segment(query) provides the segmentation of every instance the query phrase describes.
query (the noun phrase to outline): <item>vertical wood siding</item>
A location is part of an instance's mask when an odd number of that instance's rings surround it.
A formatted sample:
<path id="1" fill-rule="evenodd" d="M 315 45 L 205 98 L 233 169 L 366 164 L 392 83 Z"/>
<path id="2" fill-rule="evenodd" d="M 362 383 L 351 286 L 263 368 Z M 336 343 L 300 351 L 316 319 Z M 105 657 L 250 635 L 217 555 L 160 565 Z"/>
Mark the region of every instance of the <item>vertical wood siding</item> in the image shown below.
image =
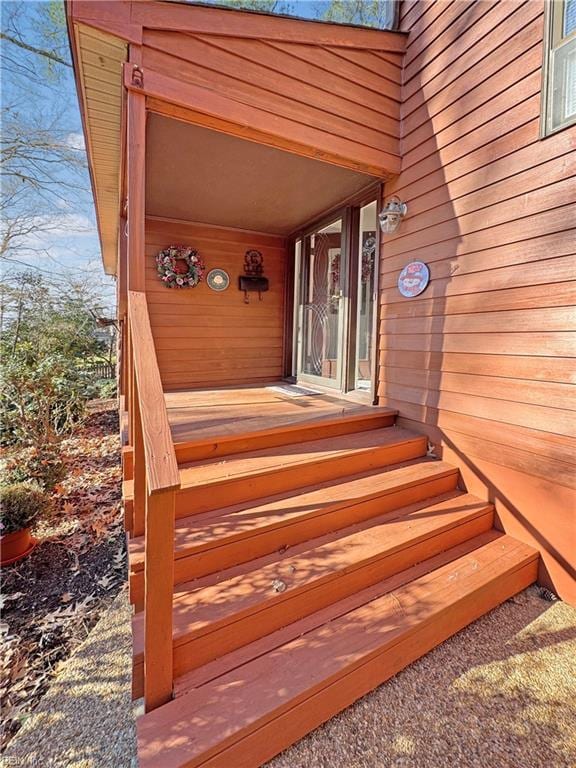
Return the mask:
<path id="1" fill-rule="evenodd" d="M 576 235 L 576 129 L 572 127 L 540 141 L 539 128 L 544 3 L 538 1 L 403 2 L 401 25 L 409 33 L 404 66 L 400 175 L 386 185 L 385 196 L 395 194 L 408 203 L 408 215 L 395 236 L 383 237 L 381 257 L 380 403 L 400 409 L 401 423 L 427 433 L 446 458 L 457 463 L 470 490 L 495 500 L 500 522 L 508 532 L 537 545 L 543 554 L 544 576 L 565 598 L 575 602 L 576 504 L 573 489 L 576 483 L 576 398 L 574 394 Z M 401 266 L 417 258 L 429 264 L 432 280 L 426 292 L 416 299 L 402 299 L 395 285 Z"/>
<path id="2" fill-rule="evenodd" d="M 264 382 L 281 378 L 283 371 L 284 276 L 286 253 L 285 241 L 278 236 L 246 233 L 236 230 L 148 219 L 146 227 L 146 289 L 152 329 L 162 381 L 166 390 L 181 388 Z M 155 255 L 174 242 L 195 247 L 204 259 L 208 271 L 219 266 L 230 274 L 230 287 L 221 294 L 212 290 L 204 283 L 188 289 L 169 289 L 162 284 L 156 271 Z M 259 249 L 264 257 L 265 274 L 270 280 L 270 289 L 259 302 L 258 294 L 252 294 L 248 305 L 244 303 L 244 294 L 238 290 L 238 276 L 243 274 L 244 255 L 247 249 Z"/>

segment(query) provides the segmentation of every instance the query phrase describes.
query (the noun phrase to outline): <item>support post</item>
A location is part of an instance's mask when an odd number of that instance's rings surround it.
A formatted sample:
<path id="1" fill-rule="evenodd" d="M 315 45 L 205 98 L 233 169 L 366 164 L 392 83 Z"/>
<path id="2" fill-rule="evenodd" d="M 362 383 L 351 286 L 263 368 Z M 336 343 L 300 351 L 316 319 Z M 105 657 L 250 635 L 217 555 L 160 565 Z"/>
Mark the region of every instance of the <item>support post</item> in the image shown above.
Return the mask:
<path id="1" fill-rule="evenodd" d="M 127 97 L 127 211 L 128 291 L 145 291 L 145 155 L 146 133 L 146 98 L 143 92 L 136 90 L 127 90 Z M 130 46 L 130 64 L 133 68 L 133 79 L 137 72 L 142 72 L 139 68 L 141 60 L 141 51 L 139 46 Z"/>
<path id="2" fill-rule="evenodd" d="M 147 712 L 166 703 L 172 698 L 173 686 L 173 614 L 175 495 L 173 489 L 152 494 L 146 494 L 145 585 L 144 701 Z"/>

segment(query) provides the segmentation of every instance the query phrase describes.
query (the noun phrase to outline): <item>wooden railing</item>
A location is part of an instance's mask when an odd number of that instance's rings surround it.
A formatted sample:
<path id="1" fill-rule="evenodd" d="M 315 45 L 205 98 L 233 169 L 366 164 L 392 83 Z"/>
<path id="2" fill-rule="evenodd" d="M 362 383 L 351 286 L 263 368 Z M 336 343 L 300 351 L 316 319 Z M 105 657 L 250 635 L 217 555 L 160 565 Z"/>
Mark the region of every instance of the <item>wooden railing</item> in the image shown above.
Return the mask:
<path id="1" fill-rule="evenodd" d="M 144 695 L 146 712 L 165 703 L 172 698 L 173 676 L 172 606 L 173 597 L 175 493 L 180 486 L 180 477 L 165 402 L 149 318 L 145 292 L 128 291 L 128 339 L 127 402 L 130 422 L 129 432 L 133 450 L 134 471 L 133 516 L 133 535 L 145 535 L 145 586 Z"/>

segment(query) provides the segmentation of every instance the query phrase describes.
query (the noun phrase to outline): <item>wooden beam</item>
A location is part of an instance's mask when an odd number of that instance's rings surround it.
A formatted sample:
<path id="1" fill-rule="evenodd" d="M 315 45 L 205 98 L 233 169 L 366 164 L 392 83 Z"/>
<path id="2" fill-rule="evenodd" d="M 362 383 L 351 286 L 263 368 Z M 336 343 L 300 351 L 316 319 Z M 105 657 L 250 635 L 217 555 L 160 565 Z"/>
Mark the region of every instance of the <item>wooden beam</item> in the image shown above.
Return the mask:
<path id="1" fill-rule="evenodd" d="M 142 92 L 146 94 L 148 108 L 152 111 L 263 144 L 351 169 L 380 178 L 387 178 L 400 172 L 400 156 L 362 145 L 355 142 L 236 101 L 222 96 L 208 89 L 148 70 L 144 72 Z M 125 64 L 124 79 L 125 87 L 131 91 L 135 90 L 132 80 L 132 68 Z"/>

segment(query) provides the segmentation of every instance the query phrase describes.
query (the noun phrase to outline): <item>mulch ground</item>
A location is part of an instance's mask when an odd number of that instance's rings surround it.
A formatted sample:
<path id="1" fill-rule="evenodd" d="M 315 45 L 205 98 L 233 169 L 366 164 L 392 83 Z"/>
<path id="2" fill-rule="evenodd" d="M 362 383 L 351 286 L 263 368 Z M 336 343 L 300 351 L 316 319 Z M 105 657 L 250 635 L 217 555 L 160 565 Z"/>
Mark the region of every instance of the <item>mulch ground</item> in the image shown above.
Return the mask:
<path id="1" fill-rule="evenodd" d="M 116 401 L 96 401 L 90 404 L 87 419 L 74 435 L 63 442 L 67 476 L 54 493 L 55 509 L 49 520 L 40 523 L 33 532 L 41 541 L 34 551 L 21 562 L 3 568 L 0 633 L 3 651 L 0 661 L 0 695 L 2 699 L 3 728 L 1 748 L 5 748 L 47 690 L 57 668 L 87 636 L 100 617 L 110 606 L 126 579 L 126 555 L 121 510 L 121 471 L 119 459 L 118 419 Z"/>

